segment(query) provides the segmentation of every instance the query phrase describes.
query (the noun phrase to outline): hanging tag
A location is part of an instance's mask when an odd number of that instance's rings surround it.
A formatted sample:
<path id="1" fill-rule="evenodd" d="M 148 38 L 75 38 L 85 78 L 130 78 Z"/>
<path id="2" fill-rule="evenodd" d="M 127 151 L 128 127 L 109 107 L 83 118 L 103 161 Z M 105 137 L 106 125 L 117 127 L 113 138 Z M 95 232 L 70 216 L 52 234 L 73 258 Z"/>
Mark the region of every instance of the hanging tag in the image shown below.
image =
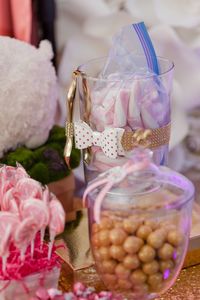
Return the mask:
<path id="1" fill-rule="evenodd" d="M 73 72 L 73 77 L 67 96 L 67 103 L 66 101 L 67 106 L 68 116 L 66 124 L 66 142 L 64 151 L 64 155 L 66 163 L 69 169 L 70 169 L 70 158 L 72 150 L 73 145 L 74 131 L 73 117 L 74 109 L 74 103 L 76 94 L 77 84 L 77 80 L 78 76 L 82 76 L 82 84 L 84 100 L 85 109 L 83 117 L 83 119 L 87 124 L 89 121 L 89 119 L 91 111 L 91 101 L 89 89 L 88 85 L 87 80 L 84 73 L 78 70 L 77 70 Z M 90 163 L 91 159 L 91 149 L 90 147 L 88 148 L 83 150 L 83 160 L 88 164 Z"/>
<path id="2" fill-rule="evenodd" d="M 69 92 L 68 90 L 66 105 L 67 105 L 68 117 L 66 124 L 66 142 L 64 150 L 64 157 L 67 165 L 69 169 L 71 169 L 70 164 L 70 158 L 72 150 L 73 144 L 74 129 L 73 126 L 73 118 L 74 102 L 76 94 L 77 80 L 77 76 L 81 73 L 77 70 L 73 72 L 73 77 L 72 82 L 69 88 Z"/>
<path id="3" fill-rule="evenodd" d="M 83 73 L 82 74 L 82 83 L 84 99 L 85 107 L 85 111 L 83 117 L 84 121 L 87 123 L 89 123 L 89 119 L 91 111 L 91 101 L 89 87 L 86 79 Z M 83 150 L 83 159 L 86 164 L 89 164 L 91 161 L 92 154 L 91 153 L 91 147 L 89 147 Z"/>

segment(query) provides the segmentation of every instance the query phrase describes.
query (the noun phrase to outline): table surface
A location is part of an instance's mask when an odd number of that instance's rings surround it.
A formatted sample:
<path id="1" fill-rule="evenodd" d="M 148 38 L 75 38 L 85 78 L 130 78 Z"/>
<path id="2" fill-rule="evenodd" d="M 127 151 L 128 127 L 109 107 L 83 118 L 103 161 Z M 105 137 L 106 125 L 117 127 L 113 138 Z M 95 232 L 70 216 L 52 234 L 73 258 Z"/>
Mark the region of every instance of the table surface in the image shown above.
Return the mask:
<path id="1" fill-rule="evenodd" d="M 169 291 L 155 300 L 200 300 L 200 265 L 196 266 L 191 267 L 182 270 L 175 284 Z M 96 272 L 93 267 L 90 267 L 74 272 L 74 274 L 70 273 L 70 271 L 63 269 L 60 279 L 60 287 L 63 291 L 67 291 L 71 289 L 73 282 L 78 280 L 89 286 L 96 287 L 94 288 L 98 291 L 105 289 Z"/>

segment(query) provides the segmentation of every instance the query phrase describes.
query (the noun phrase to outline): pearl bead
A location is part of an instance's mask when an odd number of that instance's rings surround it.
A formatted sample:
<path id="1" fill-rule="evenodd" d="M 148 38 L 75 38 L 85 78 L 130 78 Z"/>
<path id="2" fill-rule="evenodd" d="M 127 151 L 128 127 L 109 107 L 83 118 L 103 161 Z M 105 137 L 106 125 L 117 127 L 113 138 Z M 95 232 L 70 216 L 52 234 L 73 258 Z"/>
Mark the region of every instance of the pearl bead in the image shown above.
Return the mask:
<path id="1" fill-rule="evenodd" d="M 127 236 L 127 235 L 124 231 L 123 229 L 119 228 L 114 228 L 116 229 L 112 229 L 110 232 L 109 236 L 111 243 L 115 245 L 118 245 L 122 244 Z"/>
<path id="2" fill-rule="evenodd" d="M 133 254 L 139 251 L 139 250 L 142 246 L 144 244 L 143 240 L 137 237 L 132 236 L 128 236 L 130 237 L 127 237 L 123 245 L 124 250 L 128 253 L 131 254 Z"/>
<path id="3" fill-rule="evenodd" d="M 133 234 L 137 229 L 140 224 L 138 221 L 136 221 L 129 219 L 125 219 L 123 222 L 123 227 L 126 232 L 130 234 Z"/>
<path id="4" fill-rule="evenodd" d="M 104 229 L 106 230 L 101 230 L 98 234 L 99 242 L 101 246 L 108 246 L 110 244 L 109 233 L 111 231 Z"/>
<path id="5" fill-rule="evenodd" d="M 113 260 L 106 260 L 108 261 L 103 261 L 101 265 L 102 269 L 102 271 L 106 273 L 112 274 L 116 271 L 115 270 L 117 263 Z"/>
<path id="6" fill-rule="evenodd" d="M 183 240 L 183 236 L 182 233 L 181 233 L 176 230 L 172 230 L 168 232 L 167 238 L 168 242 L 174 246 L 176 246 L 176 247 L 180 245 L 181 244 Z"/>
<path id="7" fill-rule="evenodd" d="M 150 275 L 154 274 L 154 273 L 158 272 L 159 268 L 159 263 L 155 260 L 152 261 L 148 263 L 145 263 L 142 268 L 145 274 Z"/>
<path id="8" fill-rule="evenodd" d="M 151 233 L 150 234 L 147 239 L 148 244 L 154 248 L 156 249 L 160 248 L 163 244 L 165 240 L 165 235 L 162 230 L 159 229 Z"/>
<path id="9" fill-rule="evenodd" d="M 118 285 L 120 289 L 127 290 L 131 288 L 132 287 L 132 283 L 127 280 L 123 279 L 119 279 L 118 281 Z"/>
<path id="10" fill-rule="evenodd" d="M 137 236 L 138 237 L 142 239 L 146 240 L 149 235 L 152 231 L 151 227 L 146 225 L 141 225 L 138 229 L 136 234 Z"/>
<path id="11" fill-rule="evenodd" d="M 102 260 L 108 260 L 110 258 L 109 249 L 108 247 L 101 247 L 98 252 L 99 252 L 99 255 Z"/>
<path id="12" fill-rule="evenodd" d="M 115 274 L 120 278 L 121 278 L 125 279 L 128 278 L 130 274 L 130 270 L 126 269 L 122 263 L 120 263 L 116 266 L 115 270 Z"/>
<path id="13" fill-rule="evenodd" d="M 128 269 L 133 270 L 138 268 L 140 264 L 140 262 L 137 255 L 128 255 L 124 258 L 123 262 L 124 266 Z"/>
<path id="14" fill-rule="evenodd" d="M 160 286 L 161 282 L 162 284 L 163 277 L 162 279 L 162 274 L 160 273 L 156 273 L 151 275 L 148 277 L 148 282 L 151 286 L 152 287 L 154 288 Z"/>
<path id="15" fill-rule="evenodd" d="M 139 270 L 134 271 L 131 275 L 130 278 L 134 285 L 135 284 L 140 284 L 145 282 L 147 278 L 147 276 L 143 271 L 139 269 Z"/>
<path id="16" fill-rule="evenodd" d="M 174 249 L 170 244 L 166 243 L 158 250 L 158 255 L 161 259 L 166 260 L 168 260 L 173 257 Z"/>
<path id="17" fill-rule="evenodd" d="M 119 260 L 119 261 L 123 259 L 126 253 L 122 246 L 118 245 L 113 245 L 111 246 L 109 251 L 112 258 Z"/>
<path id="18" fill-rule="evenodd" d="M 167 260 L 165 261 L 160 261 L 160 269 L 163 273 L 165 270 L 170 270 L 174 268 L 174 264 L 172 260 Z"/>
<path id="19" fill-rule="evenodd" d="M 152 261 L 155 257 L 156 253 L 154 249 L 150 246 L 148 245 L 144 245 L 141 249 L 138 255 L 140 260 L 143 262 L 148 262 Z"/>

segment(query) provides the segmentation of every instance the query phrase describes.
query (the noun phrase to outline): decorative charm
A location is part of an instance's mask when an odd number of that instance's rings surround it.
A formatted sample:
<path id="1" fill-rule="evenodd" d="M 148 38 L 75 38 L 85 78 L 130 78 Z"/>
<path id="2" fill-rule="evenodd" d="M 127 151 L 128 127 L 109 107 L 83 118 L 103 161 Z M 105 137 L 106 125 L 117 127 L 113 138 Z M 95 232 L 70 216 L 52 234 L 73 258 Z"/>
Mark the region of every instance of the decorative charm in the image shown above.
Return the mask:
<path id="1" fill-rule="evenodd" d="M 78 71 L 74 71 L 73 74 L 73 79 L 68 91 L 67 98 L 67 102 L 68 120 L 66 124 L 66 143 L 64 151 L 64 154 L 65 160 L 69 168 L 70 168 L 70 164 L 69 161 L 72 149 L 73 143 L 73 117 L 74 101 L 76 93 L 77 79 L 77 77 L 79 73 Z"/>
<path id="2" fill-rule="evenodd" d="M 92 146 L 96 146 L 100 147 L 106 156 L 110 158 L 117 158 L 118 155 L 124 155 L 126 151 L 130 151 L 136 147 L 141 146 L 145 148 L 156 148 L 169 143 L 170 133 L 170 123 L 166 126 L 160 128 L 154 129 L 144 129 L 140 128 L 134 131 L 126 131 L 121 128 L 107 128 L 102 132 L 93 131 L 88 124 L 82 121 L 74 122 L 74 128 L 75 144 L 76 148 L 81 149 L 85 149 Z"/>
<path id="3" fill-rule="evenodd" d="M 122 141 L 121 141 L 123 148 L 125 151 L 129 151 L 136 147 L 141 146 L 152 149 L 157 148 L 164 145 L 168 145 L 170 137 L 170 130 L 171 124 L 158 128 L 154 129 L 138 129 L 135 131 L 125 131 L 122 137 Z"/>
<path id="4" fill-rule="evenodd" d="M 102 133 L 96 131 L 92 131 L 92 130 L 89 126 L 89 125 L 82 121 L 74 123 L 75 145 L 78 149 L 83 149 L 87 148 L 91 146 L 100 146 L 105 155 L 109 157 L 110 158 L 115 158 L 119 155 L 124 155 L 124 153 L 120 140 L 121 140 L 124 129 L 118 128 L 109 128 L 105 129 Z"/>
<path id="5" fill-rule="evenodd" d="M 70 168 L 70 157 L 72 149 L 73 143 L 74 130 L 73 129 L 73 117 L 74 103 L 76 94 L 77 82 L 77 78 L 78 76 L 82 76 L 82 83 L 84 98 L 85 108 L 85 112 L 83 118 L 86 123 L 87 121 L 88 123 L 91 109 L 91 102 L 89 90 L 86 78 L 84 77 L 84 73 L 78 70 L 77 70 L 73 72 L 73 79 L 68 92 L 67 97 L 67 102 L 68 120 L 66 123 L 66 143 L 64 151 L 64 154 L 65 160 L 69 168 Z M 89 148 L 85 149 L 84 148 L 84 153 L 83 157 L 85 162 L 89 163 L 90 161 L 90 157 L 91 157 Z"/>

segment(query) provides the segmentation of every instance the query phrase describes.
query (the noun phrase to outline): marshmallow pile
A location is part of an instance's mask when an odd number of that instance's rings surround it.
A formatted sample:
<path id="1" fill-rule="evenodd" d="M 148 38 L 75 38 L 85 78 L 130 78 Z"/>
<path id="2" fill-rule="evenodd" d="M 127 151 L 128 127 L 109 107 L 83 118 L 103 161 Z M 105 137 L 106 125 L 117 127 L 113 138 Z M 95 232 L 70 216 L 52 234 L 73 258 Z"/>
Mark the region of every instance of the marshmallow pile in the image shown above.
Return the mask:
<path id="1" fill-rule="evenodd" d="M 119 74 L 110 74 L 107 81 L 104 81 L 96 84 L 91 90 L 91 96 L 92 104 L 90 120 L 92 127 L 95 130 L 101 132 L 108 128 L 122 128 L 128 131 L 137 130 L 138 128 L 147 129 L 154 129 L 162 127 L 170 123 L 170 104 L 168 92 L 160 80 L 151 74 L 144 75 L 136 74 L 129 78 L 121 79 Z M 92 147 L 93 157 L 92 166 L 100 172 L 104 171 L 118 164 L 122 164 L 126 161 L 121 155 L 116 159 L 108 158 L 99 147 Z M 167 152 L 168 145 L 154 150 L 153 160 L 157 165 L 164 164 Z"/>

